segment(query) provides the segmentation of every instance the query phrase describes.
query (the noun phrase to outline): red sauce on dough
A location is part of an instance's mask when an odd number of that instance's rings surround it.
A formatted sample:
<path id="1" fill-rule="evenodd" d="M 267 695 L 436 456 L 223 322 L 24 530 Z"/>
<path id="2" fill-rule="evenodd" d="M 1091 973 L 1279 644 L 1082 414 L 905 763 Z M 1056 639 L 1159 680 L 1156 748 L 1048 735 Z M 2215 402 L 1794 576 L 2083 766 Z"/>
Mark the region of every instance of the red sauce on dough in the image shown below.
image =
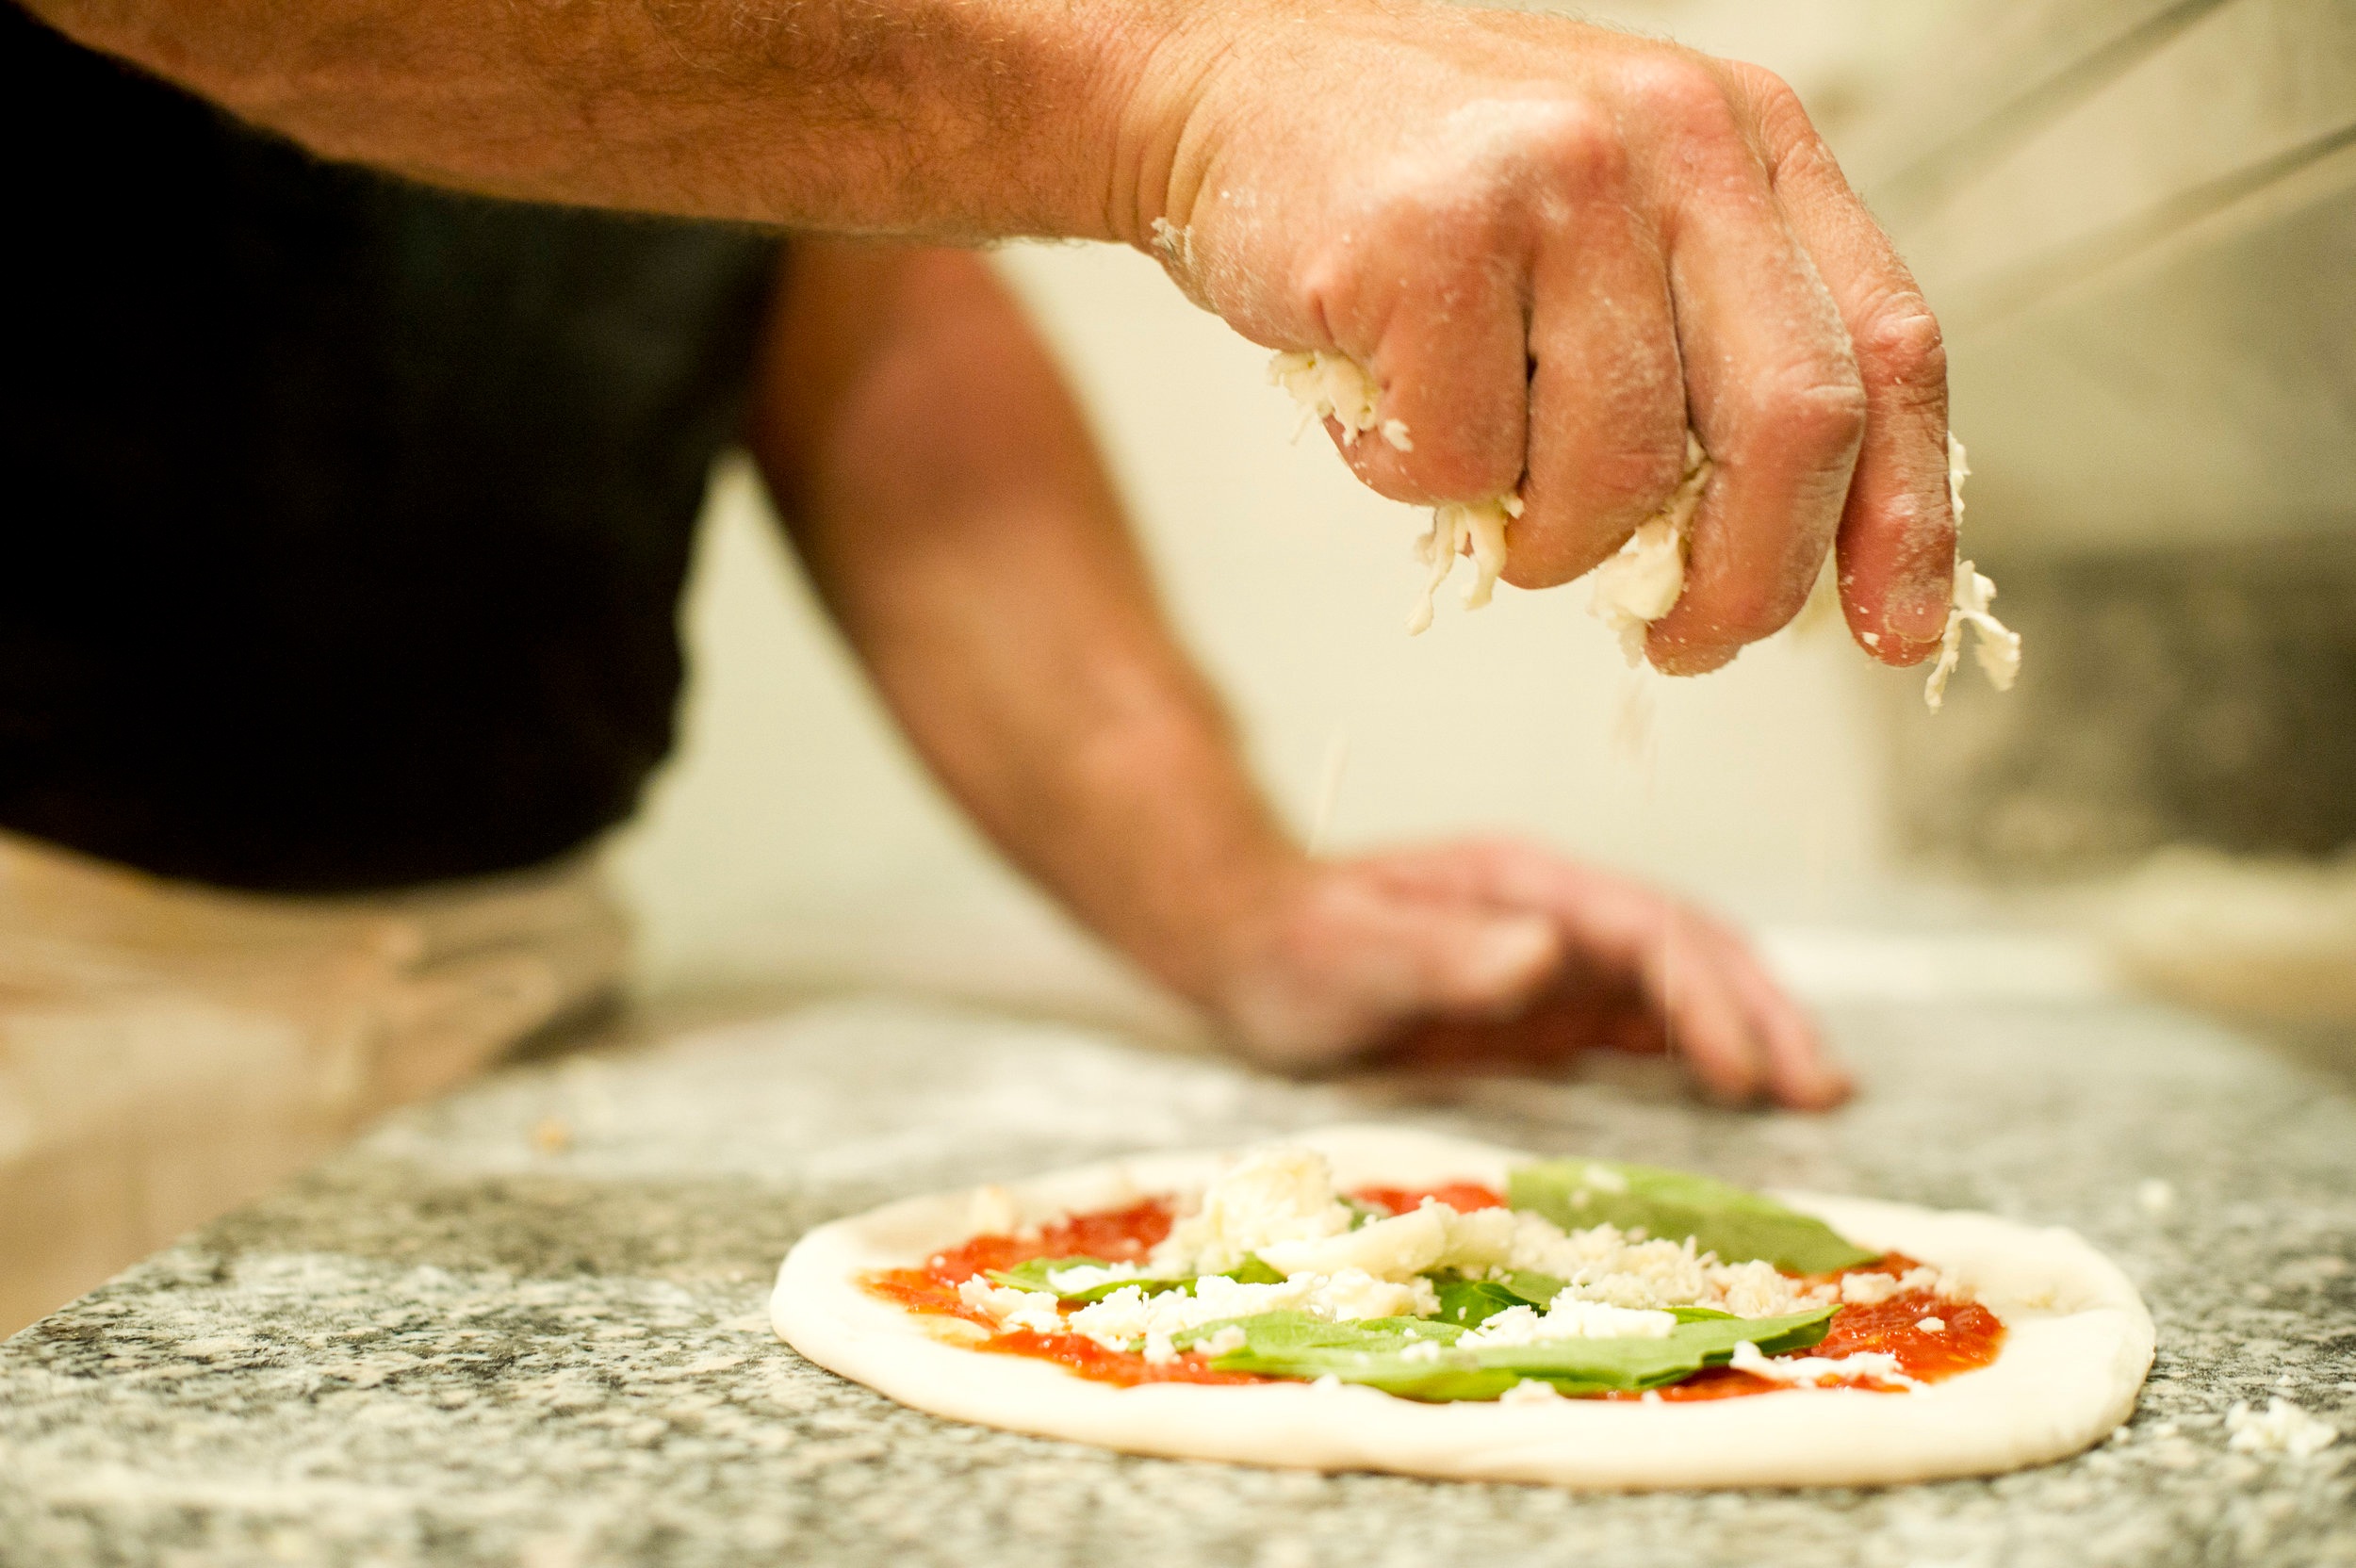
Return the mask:
<path id="1" fill-rule="evenodd" d="M 1349 1196 L 1363 1203 L 1385 1210 L 1393 1216 L 1413 1212 L 1427 1199 L 1432 1199 L 1462 1213 L 1508 1206 L 1505 1196 L 1487 1186 L 1471 1183 L 1459 1183 L 1426 1188 L 1373 1186 L 1357 1189 Z"/>
<path id="2" fill-rule="evenodd" d="M 1906 1377 L 1929 1383 L 1991 1364 L 2001 1350 L 2005 1330 L 1993 1313 L 1979 1305 L 1919 1290 L 1902 1293 L 1875 1304 L 1844 1304 L 1834 1317 L 1824 1340 L 1804 1354 L 1833 1359 L 1866 1350 L 1891 1354 Z M 1775 1392 L 1789 1385 L 1726 1367 L 1713 1367 L 1655 1392 L 1666 1402 L 1700 1401 Z M 1904 1254 L 1892 1253 L 1844 1273 L 1848 1275 L 1901 1275 L 1922 1265 Z M 1863 1378 L 1819 1386 L 1842 1386 L 1875 1392 L 1904 1392 L 1901 1386 Z M 1600 1397 L 1617 1400 L 1642 1399 L 1639 1393 L 1612 1393 Z M 1924 1318 L 1938 1318 L 1944 1326 L 1934 1331 L 1918 1326 Z M 1812 1278 L 1828 1283 L 1845 1275 L 1824 1275 Z"/>
<path id="3" fill-rule="evenodd" d="M 1272 1380 L 1251 1374 L 1217 1371 L 1201 1353 L 1186 1353 L 1157 1365 L 1137 1353 L 1110 1350 L 1081 1335 L 1020 1330 L 996 1331 L 995 1319 L 959 1300 L 957 1287 L 971 1277 L 1040 1258 L 1092 1256 L 1113 1262 L 1141 1262 L 1167 1235 L 1174 1219 L 1171 1204 L 1156 1198 L 1121 1209 L 1079 1215 L 1015 1235 L 983 1235 L 932 1256 L 922 1267 L 875 1272 L 862 1282 L 869 1292 L 920 1314 L 956 1319 L 991 1331 L 972 1348 L 1053 1362 L 1085 1378 L 1125 1387 L 1153 1382 L 1238 1384 Z M 1872 1305 L 1843 1304 L 1823 1341 L 1807 1354 L 1826 1358 L 1873 1350 L 1893 1355 L 1907 1377 L 1929 1383 L 1993 1363 L 2004 1338 L 2003 1323 L 1984 1307 L 1918 1289 Z M 1454 1184 L 1429 1189 L 1369 1187 L 1353 1192 L 1354 1199 L 1395 1214 L 1413 1211 L 1429 1196 L 1463 1212 L 1506 1205 L 1503 1196 L 1477 1184 Z M 1788 1385 L 1726 1367 L 1714 1367 L 1654 1392 L 1664 1402 L 1692 1402 L 1777 1392 Z M 1846 1273 L 1900 1275 L 1921 1265 L 1894 1252 Z M 1897 1386 L 1862 1379 L 1839 1385 L 1880 1392 L 1903 1392 Z M 1627 1391 L 1597 1397 L 1634 1401 L 1645 1396 Z M 1940 1331 L 1918 1327 L 1924 1317 L 1941 1320 Z"/>
<path id="4" fill-rule="evenodd" d="M 983 1235 L 932 1256 L 922 1267 L 875 1272 L 862 1282 L 871 1293 L 918 1313 L 954 1318 L 995 1331 L 995 1320 L 959 1299 L 957 1287 L 970 1278 L 1041 1258 L 1089 1256 L 1112 1262 L 1140 1262 L 1168 1235 L 1174 1215 L 1167 1200 L 1150 1200 L 1127 1208 L 1079 1215 L 1016 1235 Z M 1127 1387 L 1152 1382 L 1237 1384 L 1269 1380 L 1251 1374 L 1218 1371 L 1200 1353 L 1187 1353 L 1157 1365 L 1137 1353 L 1110 1350 L 1083 1335 L 1018 1329 L 998 1332 L 971 1346 L 976 1349 L 1049 1361 L 1090 1380 Z"/>

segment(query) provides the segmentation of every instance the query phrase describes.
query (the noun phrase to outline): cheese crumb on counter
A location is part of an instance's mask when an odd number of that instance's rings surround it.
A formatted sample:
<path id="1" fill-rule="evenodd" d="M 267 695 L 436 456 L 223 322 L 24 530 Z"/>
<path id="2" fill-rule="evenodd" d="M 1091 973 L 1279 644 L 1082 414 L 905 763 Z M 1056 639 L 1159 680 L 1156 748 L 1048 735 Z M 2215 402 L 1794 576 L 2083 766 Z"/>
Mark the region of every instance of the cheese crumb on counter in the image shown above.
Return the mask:
<path id="1" fill-rule="evenodd" d="M 2336 1428 L 2285 1398 L 2275 1396 L 2263 1413 L 2245 1402 L 2237 1402 L 2227 1412 L 2228 1449 L 2238 1452 L 2284 1455 L 2295 1458 L 2308 1458 L 2333 1445 L 2340 1435 Z"/>

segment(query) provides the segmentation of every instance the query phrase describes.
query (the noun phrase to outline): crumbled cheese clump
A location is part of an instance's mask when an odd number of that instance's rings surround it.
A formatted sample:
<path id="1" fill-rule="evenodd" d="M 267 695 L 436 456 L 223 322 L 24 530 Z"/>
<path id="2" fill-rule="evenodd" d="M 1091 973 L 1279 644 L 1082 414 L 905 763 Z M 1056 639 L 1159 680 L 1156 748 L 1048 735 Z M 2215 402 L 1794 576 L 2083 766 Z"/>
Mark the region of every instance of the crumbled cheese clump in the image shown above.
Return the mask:
<path id="1" fill-rule="evenodd" d="M 1842 1276 L 1840 1286 L 1840 1298 L 1845 1305 L 1878 1305 L 1898 1296 L 1920 1291 L 1941 1296 L 1959 1295 L 1960 1286 L 1936 1268 L 1921 1266 L 1898 1275 L 1880 1273 L 1858 1273 Z"/>
<path id="2" fill-rule="evenodd" d="M 1341 428 L 1344 445 L 1353 445 L 1361 434 L 1375 430 L 1397 450 L 1413 450 L 1413 442 L 1405 424 L 1397 418 L 1382 419 L 1378 412 L 1380 390 L 1370 373 L 1348 355 L 1312 351 L 1291 351 L 1275 353 L 1268 368 L 1269 381 L 1283 387 L 1302 408 L 1302 418 L 1295 437 L 1313 421 L 1332 417 Z"/>
<path id="3" fill-rule="evenodd" d="M 1061 1297 L 1074 1296 L 1107 1284 L 1147 1277 L 1137 1263 L 1122 1262 L 1106 1265 L 1077 1265 L 1066 1268 L 1048 1271 L 1045 1277 L 1047 1284 Z"/>
<path id="4" fill-rule="evenodd" d="M 1543 1315 L 1527 1306 L 1515 1306 L 1496 1314 L 1461 1337 L 1458 1347 L 1473 1348 L 1523 1346 L 1562 1339 L 1667 1338 L 1678 1321 L 1670 1312 L 1623 1308 L 1577 1298 L 1567 1292 L 1558 1297 Z"/>
<path id="5" fill-rule="evenodd" d="M 2234 1451 L 2283 1455 L 2301 1459 L 2313 1456 L 2334 1444 L 2340 1435 L 2334 1427 L 2285 1398 L 2275 1396 L 2263 1413 L 2255 1411 L 2246 1402 L 2237 1402 L 2227 1412 L 2228 1448 Z"/>
<path id="6" fill-rule="evenodd" d="M 1505 1267 L 1554 1275 L 1566 1281 L 1568 1297 L 1630 1309 L 1657 1309 L 1679 1305 L 1703 1305 L 1745 1317 L 1772 1316 L 1810 1310 L 1840 1298 L 1836 1287 L 1792 1280 L 1761 1260 L 1727 1265 L 1697 1250 L 1693 1240 L 1636 1239 L 1608 1223 L 1566 1233 L 1540 1215 L 1513 1213 L 1514 1232 Z"/>
<path id="7" fill-rule="evenodd" d="M 1735 1369 L 1775 1381 L 1811 1388 L 1827 1379 L 1839 1381 L 1867 1378 L 1912 1390 L 1927 1386 L 1907 1375 L 1894 1354 L 1875 1351 L 1857 1351 L 1843 1357 L 1789 1356 L 1767 1358 L 1753 1342 L 1745 1341 L 1737 1344 L 1729 1364 Z"/>
<path id="8" fill-rule="evenodd" d="M 1615 634 L 1630 667 L 1644 663 L 1645 634 L 1651 623 L 1667 614 L 1682 593 L 1692 523 L 1715 466 L 1690 428 L 1687 433 L 1683 475 L 1670 500 L 1592 574 L 1591 612 Z"/>
<path id="9" fill-rule="evenodd" d="M 1606 1223 L 1567 1233 L 1541 1215 L 1503 1208 L 1460 1212 L 1429 1199 L 1416 1210 L 1351 1229 L 1352 1214 L 1334 1189 L 1330 1165 L 1312 1151 L 1277 1149 L 1251 1154 L 1209 1185 L 1196 1212 L 1181 1219 L 1151 1259 L 1151 1272 L 1161 1276 L 1226 1272 L 1254 1255 L 1282 1273 L 1338 1277 L 1354 1272 L 1378 1281 L 1406 1283 L 1432 1270 L 1454 1269 L 1475 1278 L 1519 1270 L 1562 1278 L 1569 1299 L 1644 1312 L 1692 1303 L 1748 1317 L 1780 1315 L 1840 1301 L 1840 1288 L 1792 1280 L 1762 1260 L 1725 1265 L 1690 1240 L 1639 1239 Z M 1936 1277 L 1935 1271 L 1917 1270 L 1892 1291 Z"/>
<path id="10" fill-rule="evenodd" d="M 1066 1327 L 1058 1312 L 1058 1298 L 1052 1293 L 1025 1291 L 1015 1287 L 996 1286 L 978 1275 L 966 1280 L 957 1287 L 960 1301 L 988 1314 L 1004 1329 L 1026 1329 L 1042 1333 L 1059 1332 Z"/>
<path id="11" fill-rule="evenodd" d="M 1551 1403 L 1564 1396 L 1551 1382 L 1537 1379 L 1524 1379 L 1508 1389 L 1497 1397 L 1500 1404 Z"/>
<path id="12" fill-rule="evenodd" d="M 1311 1150 L 1276 1148 L 1249 1154 L 1207 1186 L 1197 1211 L 1180 1219 L 1150 1259 L 1155 1272 L 1168 1276 L 1225 1273 L 1239 1266 L 1250 1257 L 1284 1243 L 1320 1240 L 1349 1232 L 1355 1217 L 1335 1190 L 1330 1166 L 1323 1155 Z"/>
<path id="13" fill-rule="evenodd" d="M 1300 1274 L 1280 1283 L 1247 1284 L 1215 1274 L 1197 1279 L 1192 1292 L 1170 1291 L 1151 1296 L 1132 1285 L 1073 1313 L 1060 1327 L 1118 1351 L 1142 1348 L 1148 1362 L 1165 1362 L 1173 1355 L 1172 1339 L 1180 1333 L 1214 1323 L 1273 1312 L 1298 1311 L 1333 1321 L 1354 1321 L 1376 1317 L 1428 1316 L 1439 1310 L 1436 1295 L 1428 1281 L 1393 1282 L 1378 1280 L 1353 1268 L 1332 1275 Z"/>
<path id="14" fill-rule="evenodd" d="M 1925 702 L 1934 712 L 1941 708 L 1948 679 L 1959 663 L 1965 625 L 1970 625 L 1975 632 L 1974 657 L 1986 677 L 1998 691 L 2009 691 L 2019 675 L 2022 641 L 1988 611 L 1997 590 L 1989 578 L 1977 572 L 1972 562 L 1958 558 L 1955 570 L 1950 611 L 1942 637 L 1940 652 L 1925 685 Z M 1963 518 L 1962 484 L 1970 472 L 1963 445 L 1950 433 L 1948 437 L 1950 502 L 1958 531 Z"/>

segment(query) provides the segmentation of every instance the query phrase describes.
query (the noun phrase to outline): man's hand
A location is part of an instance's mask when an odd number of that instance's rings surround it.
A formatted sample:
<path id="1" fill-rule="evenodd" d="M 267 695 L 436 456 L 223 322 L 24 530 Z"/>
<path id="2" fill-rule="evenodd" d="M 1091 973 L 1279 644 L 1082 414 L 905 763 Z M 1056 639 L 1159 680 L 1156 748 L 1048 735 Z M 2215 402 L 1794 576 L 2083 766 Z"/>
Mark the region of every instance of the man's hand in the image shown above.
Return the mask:
<path id="1" fill-rule="evenodd" d="M 1854 197 L 1790 89 L 1765 71 L 1548 16 L 1374 3 L 1252 10 L 1206 8 L 1161 50 L 1139 92 L 1128 136 L 1136 156 L 1129 238 L 1154 251 L 1191 295 L 1264 345 L 1344 352 L 1369 369 L 1383 389 L 1379 418 L 1403 420 L 1412 447 L 1363 434 L 1343 449 L 1366 482 L 1402 501 L 1475 500 L 1519 489 L 1528 509 L 1512 529 L 1507 580 L 1536 588 L 1578 578 L 1613 552 L 1677 485 L 1689 421 L 1718 466 L 1695 523 L 1684 597 L 1649 632 L 1650 659 L 1675 674 L 1715 668 L 1796 614 L 1838 534 L 1841 597 L 1858 642 L 1888 663 L 1911 664 L 1935 650 L 1946 618 L 1955 544 L 1947 484 L 1945 374 L 1938 326 L 1888 240 Z"/>
<path id="2" fill-rule="evenodd" d="M 1689 422 L 1718 466 L 1695 525 L 1684 598 L 1648 634 L 1653 662 L 1681 674 L 1714 668 L 1795 614 L 1838 533 L 1841 597 L 1857 640 L 1886 662 L 1913 663 L 1938 645 L 1951 592 L 1954 530 L 1945 486 L 1945 373 L 1937 325 L 1884 236 L 1854 197 L 1789 88 L 1766 72 L 1554 17 L 1396 0 L 836 0 L 761 8 L 703 0 L 581 8 L 407 0 L 34 0 L 38 10 L 78 40 L 130 58 L 326 153 L 503 194 L 787 223 L 803 229 L 973 238 L 1020 234 L 1121 239 L 1157 250 L 1191 294 L 1262 344 L 1344 352 L 1370 368 L 1413 447 L 1362 437 L 1349 455 L 1369 484 L 1402 500 L 1483 500 L 1518 488 L 1528 508 L 1512 531 L 1508 580 L 1539 587 L 1579 577 L 1612 552 L 1677 485 Z"/>
<path id="3" fill-rule="evenodd" d="M 974 822 L 1111 945 L 1210 1015 L 1247 1054 L 1292 1070 L 1335 1065 L 1387 1045 L 1428 1060 L 1548 1069 L 1589 1043 L 1674 1049 L 1718 1095 L 1824 1106 L 1847 1091 L 1804 1018 L 1726 928 L 1664 895 L 1513 842 L 1469 843 L 1335 863 L 1312 862 L 1285 836 L 1249 778 L 1225 719 L 1158 612 L 1106 477 L 1044 350 L 986 267 L 968 253 L 798 243 L 769 335 L 749 435 L 820 591 L 912 741 Z"/>
<path id="4" fill-rule="evenodd" d="M 1730 1102 L 1766 1097 L 1793 1107 L 1824 1108 L 1847 1097 L 1850 1081 L 1830 1059 L 1807 1017 L 1768 975 L 1740 937 L 1706 914 L 1650 888 L 1573 864 L 1529 843 L 1487 840 L 1292 868 L 1260 917 L 1242 929 L 1211 991 L 1210 1004 L 1245 1053 L 1272 1065 L 1301 1070 L 1368 1058 L 1440 1067 L 1546 1070 L 1593 1047 L 1675 1053 L 1708 1092 Z"/>

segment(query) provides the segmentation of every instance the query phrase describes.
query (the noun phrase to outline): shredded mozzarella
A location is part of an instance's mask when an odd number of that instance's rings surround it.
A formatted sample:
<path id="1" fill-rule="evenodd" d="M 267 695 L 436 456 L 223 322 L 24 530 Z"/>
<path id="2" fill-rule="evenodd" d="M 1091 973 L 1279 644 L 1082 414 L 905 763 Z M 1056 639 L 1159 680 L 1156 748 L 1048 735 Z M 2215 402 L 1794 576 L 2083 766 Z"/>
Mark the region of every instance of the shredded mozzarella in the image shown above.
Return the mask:
<path id="1" fill-rule="evenodd" d="M 1107 1265 L 1079 1265 L 1047 1272 L 1046 1282 L 1058 1296 L 1072 1296 L 1105 1284 L 1142 1278 L 1143 1272 L 1137 1264 L 1125 1262 Z"/>
<path id="2" fill-rule="evenodd" d="M 978 1275 L 963 1281 L 957 1289 L 960 1301 L 988 1314 L 1004 1329 L 1027 1329 L 1042 1334 L 1061 1331 L 1066 1326 L 1059 1314 L 1057 1298 L 1051 1293 L 1023 1291 L 1019 1288 L 996 1286 Z"/>
<path id="3" fill-rule="evenodd" d="M 1271 1243 L 1258 1249 L 1258 1254 L 1266 1263 L 1288 1275 L 1304 1271 L 1331 1273 L 1351 1267 L 1382 1280 L 1404 1280 L 1434 1266 L 1448 1250 L 1449 1233 L 1441 1206 L 1434 1204 L 1321 1239 Z"/>
<path id="4" fill-rule="evenodd" d="M 1460 1348 L 1521 1346 L 1563 1339 L 1666 1338 L 1674 1331 L 1677 1318 L 1664 1311 L 1628 1309 L 1580 1299 L 1565 1292 L 1542 1315 L 1526 1306 L 1516 1306 L 1492 1315 L 1457 1341 Z"/>
<path id="5" fill-rule="evenodd" d="M 1938 1295 L 1950 1295 L 1953 1282 L 1938 1269 L 1925 1266 L 1912 1269 L 1902 1275 L 1861 1273 L 1845 1275 L 1841 1282 L 1840 1296 L 1844 1304 L 1877 1305 L 1903 1294 L 1921 1291 Z"/>
<path id="6" fill-rule="evenodd" d="M 1295 438 L 1314 421 L 1331 417 L 1341 427 L 1344 445 L 1353 445 L 1359 435 L 1376 430 L 1389 445 L 1399 450 L 1413 450 L 1412 439 L 1403 420 L 1381 418 L 1379 412 L 1380 390 L 1369 372 L 1348 355 L 1312 351 L 1294 351 L 1275 353 L 1268 368 L 1269 381 L 1283 387 L 1304 410 Z"/>
<path id="7" fill-rule="evenodd" d="M 1196 1212 L 1179 1220 L 1151 1258 L 1155 1272 L 1168 1276 L 1225 1273 L 1272 1246 L 1337 1236 L 1349 1231 L 1354 1217 L 1334 1189 L 1330 1167 L 1321 1153 L 1302 1149 L 1271 1149 L 1250 1154 L 1209 1184 Z"/>
<path id="8" fill-rule="evenodd" d="M 1498 1396 L 1498 1402 L 1502 1404 L 1550 1403 L 1564 1397 L 1551 1382 L 1536 1379 L 1524 1379 Z"/>
<path id="9" fill-rule="evenodd" d="M 1906 1374 L 1897 1357 L 1887 1352 L 1860 1351 L 1842 1357 L 1787 1356 L 1769 1358 L 1753 1342 L 1745 1341 L 1737 1344 L 1729 1364 L 1735 1369 L 1773 1380 L 1812 1388 L 1828 1379 L 1838 1381 L 1867 1378 L 1914 1390 L 1926 1386 Z"/>
<path id="10" fill-rule="evenodd" d="M 1375 1280 L 1355 1269 L 1333 1275 L 1301 1274 L 1280 1283 L 1246 1284 L 1215 1274 L 1198 1278 L 1192 1292 L 1170 1291 L 1149 1296 L 1137 1286 L 1121 1289 L 1073 1313 L 1060 1326 L 1112 1349 L 1137 1349 L 1142 1341 L 1149 1353 L 1181 1332 L 1224 1320 L 1283 1311 L 1300 1311 L 1334 1322 L 1382 1317 L 1430 1315 L 1437 1311 L 1436 1296 L 1428 1281 L 1402 1282 Z"/>
<path id="11" fill-rule="evenodd" d="M 1613 631 L 1631 668 L 1644 664 L 1645 635 L 1650 624 L 1669 612 L 1682 592 L 1692 523 L 1715 466 L 1691 430 L 1687 431 L 1683 475 L 1670 500 L 1626 541 L 1617 554 L 1605 561 L 1592 575 L 1591 612 Z"/>
<path id="12" fill-rule="evenodd" d="M 1989 682 L 1999 691 L 2009 691 L 2018 677 L 2021 656 L 2021 637 L 2004 626 L 1988 610 L 1997 589 L 1989 578 L 1977 572 L 1972 561 L 1957 559 L 1949 612 L 1939 653 L 1925 685 L 1925 703 L 1934 712 L 1941 708 L 1948 680 L 1960 662 L 1964 628 L 1969 624 L 1975 633 L 1974 657 Z M 1959 531 L 1964 511 L 1961 485 L 1970 472 L 1963 445 L 1950 433 L 1948 437 L 1950 495 L 1953 514 Z"/>

